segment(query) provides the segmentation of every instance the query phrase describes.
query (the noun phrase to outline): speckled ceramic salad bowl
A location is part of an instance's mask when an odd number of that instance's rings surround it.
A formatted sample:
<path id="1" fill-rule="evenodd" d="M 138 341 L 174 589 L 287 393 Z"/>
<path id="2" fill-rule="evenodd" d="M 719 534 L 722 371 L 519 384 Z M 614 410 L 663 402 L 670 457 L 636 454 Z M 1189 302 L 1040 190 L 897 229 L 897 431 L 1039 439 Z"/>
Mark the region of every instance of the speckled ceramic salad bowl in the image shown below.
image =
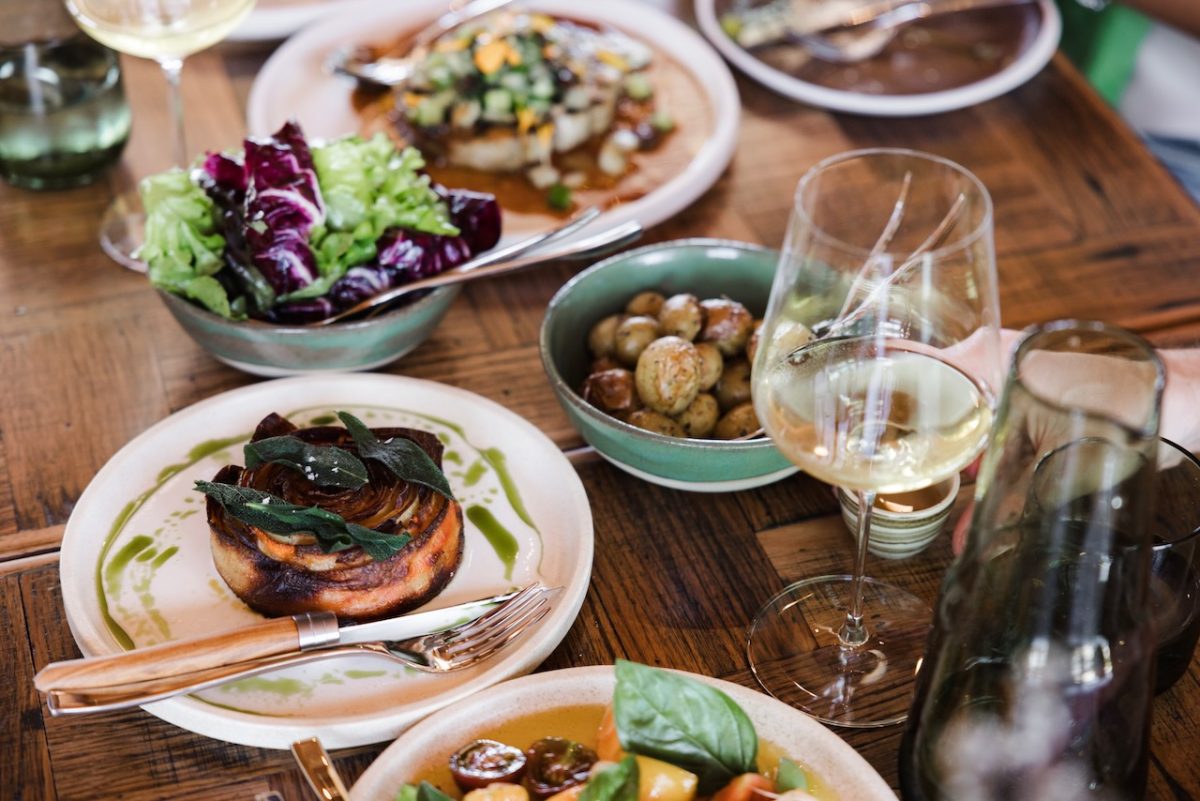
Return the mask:
<path id="1" fill-rule="evenodd" d="M 271 377 L 331 371 L 355 371 L 372 369 L 401 358 L 429 337 L 458 295 L 460 287 L 450 286 L 437 289 L 413 302 L 373 318 L 325 326 L 289 326 L 251 320 L 235 321 L 223 318 L 172 294 L 160 291 L 159 295 L 174 317 L 193 339 L 219 360 L 246 372 Z"/>
<path id="2" fill-rule="evenodd" d="M 626 472 L 664 486 L 692 491 L 730 491 L 767 484 L 797 471 L 769 440 L 731 441 L 679 438 L 649 432 L 612 417 L 586 402 L 578 393 L 591 361 L 586 342 L 591 325 L 608 315 L 620 311 L 631 297 L 642 290 L 656 290 L 667 295 L 686 291 L 701 297 L 727 296 L 744 304 L 758 318 L 764 313 L 778 256 L 775 251 L 746 243 L 709 239 L 689 239 L 651 245 L 614 256 L 586 269 L 562 287 L 550 303 L 541 328 L 540 349 L 544 368 L 560 402 L 575 428 L 603 457 Z"/>

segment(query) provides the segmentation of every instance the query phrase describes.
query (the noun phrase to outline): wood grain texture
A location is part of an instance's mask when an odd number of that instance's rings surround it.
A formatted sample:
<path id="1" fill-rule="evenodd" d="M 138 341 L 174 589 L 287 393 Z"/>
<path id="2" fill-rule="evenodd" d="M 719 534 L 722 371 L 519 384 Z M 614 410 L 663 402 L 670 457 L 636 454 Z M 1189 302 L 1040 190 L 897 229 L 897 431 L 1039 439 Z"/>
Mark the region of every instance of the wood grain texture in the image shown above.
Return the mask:
<path id="1" fill-rule="evenodd" d="M 162 78 L 153 64 L 126 59 L 125 86 L 134 106 L 135 132 L 122 166 L 93 187 L 37 194 L 0 186 L 0 560 L 0 638 L 0 676 L 0 787 L 20 799 L 246 799 L 270 789 L 296 801 L 308 794 L 288 755 L 200 738 L 137 710 L 92 719 L 50 718 L 32 687 L 33 672 L 51 661 L 78 657 L 64 615 L 53 554 L 64 522 L 94 472 L 124 443 L 174 410 L 256 380 L 217 363 L 182 333 L 142 278 L 109 263 L 95 244 L 96 225 L 113 194 L 168 163 Z M 888 145 L 930 150 L 957 160 L 978 174 L 993 193 L 1003 317 L 1010 326 L 1061 316 L 1101 317 L 1130 327 L 1167 346 L 1200 344 L 1200 287 L 1193 274 L 1200 257 L 1200 213 L 1127 128 L 1059 57 L 1039 77 L 1007 96 L 971 109 L 914 120 L 853 118 L 791 103 L 739 77 L 744 110 L 737 154 L 716 185 L 677 217 L 646 233 L 645 242 L 706 235 L 775 245 L 782 240 L 797 179 L 818 159 L 852 148 Z M 690 495 L 650 486 L 619 472 L 588 451 L 574 451 L 596 520 L 596 558 L 590 590 L 576 623 L 542 668 L 608 663 L 620 656 L 726 678 L 754 688 L 743 654 L 745 626 L 760 605 L 789 580 L 848 568 L 852 549 L 830 489 L 809 478 L 796 477 L 759 490 L 721 495 Z M 581 446 L 541 372 L 536 339 L 547 300 L 582 265 L 558 265 L 466 288 L 430 340 L 385 371 L 443 381 L 489 397 L 529 419 L 566 450 Z M 184 79 L 190 146 L 195 152 L 234 145 L 242 135 L 246 93 L 268 49 L 226 46 L 189 59 Z M 1200 668 L 1194 663 L 1187 677 L 1156 702 L 1149 799 L 1200 798 L 1195 742 L 1200 732 Z M 932 598 L 949 556 L 945 537 L 915 560 L 869 560 L 869 571 Z M 894 785 L 899 729 L 841 733 Z M 382 748 L 377 746 L 334 754 L 348 781 L 356 778 Z"/>

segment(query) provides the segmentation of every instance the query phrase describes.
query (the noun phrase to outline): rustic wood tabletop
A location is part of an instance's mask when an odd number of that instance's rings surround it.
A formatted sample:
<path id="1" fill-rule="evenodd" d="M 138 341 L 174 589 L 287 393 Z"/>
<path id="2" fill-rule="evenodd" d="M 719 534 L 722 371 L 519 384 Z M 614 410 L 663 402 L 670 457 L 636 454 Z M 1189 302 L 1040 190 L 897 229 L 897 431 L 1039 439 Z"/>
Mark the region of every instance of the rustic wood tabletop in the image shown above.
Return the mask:
<path id="1" fill-rule="evenodd" d="M 50 718 L 30 679 L 46 662 L 79 656 L 62 611 L 56 550 L 73 505 L 93 475 L 120 446 L 168 414 L 219 392 L 257 381 L 213 360 L 180 329 L 142 277 L 109 263 L 95 242 L 96 225 L 108 201 L 135 176 L 167 167 L 169 146 L 160 75 L 151 64 L 127 60 L 125 76 L 136 126 L 121 169 L 104 182 L 79 190 L 38 194 L 0 185 L 0 643 L 0 796 L 17 799 L 247 799 L 272 788 L 291 801 L 308 797 L 288 754 L 202 738 L 138 711 L 84 719 Z M 939 153 L 973 170 L 993 193 L 1003 316 L 1009 327 L 1060 317 L 1099 318 L 1133 329 L 1166 346 L 1200 343 L 1200 212 L 1120 120 L 1060 55 L 1036 79 L 1006 96 L 974 108 L 921 119 L 876 119 L 839 115 L 798 105 L 739 78 L 743 115 L 738 154 L 720 181 L 692 207 L 647 234 L 647 242 L 706 235 L 776 245 L 782 240 L 795 181 L 819 158 L 863 146 L 903 146 Z M 743 648 L 746 625 L 760 604 L 792 579 L 850 569 L 853 550 L 828 487 L 802 476 L 758 490 L 710 495 L 682 493 L 643 483 L 590 456 L 558 406 L 538 362 L 537 333 L 548 299 L 576 267 L 563 266 L 469 285 L 430 340 L 385 371 L 446 382 L 491 398 L 533 422 L 572 456 L 592 504 L 597 553 L 588 597 L 574 626 L 542 669 L 609 663 L 618 656 L 725 678 L 753 687 Z M 226 46 L 190 58 L 184 79 L 191 150 L 229 146 L 242 137 L 246 91 L 269 51 Z M 1188 675 L 1155 702 L 1150 799 L 1200 798 L 1200 668 L 1194 662 Z M 950 554 L 945 536 L 920 556 L 896 563 L 870 558 L 867 574 L 897 582 L 932 601 Z M 899 727 L 840 733 L 895 787 Z M 347 779 L 354 780 L 383 745 L 336 753 Z"/>

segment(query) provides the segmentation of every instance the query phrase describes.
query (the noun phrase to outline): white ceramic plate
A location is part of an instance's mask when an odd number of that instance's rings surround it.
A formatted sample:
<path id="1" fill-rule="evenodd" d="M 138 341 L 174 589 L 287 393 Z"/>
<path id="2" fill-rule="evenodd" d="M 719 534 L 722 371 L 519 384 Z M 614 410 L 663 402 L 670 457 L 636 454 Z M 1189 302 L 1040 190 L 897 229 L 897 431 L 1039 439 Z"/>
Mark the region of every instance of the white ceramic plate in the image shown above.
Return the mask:
<path id="1" fill-rule="evenodd" d="M 308 136 L 328 138 L 358 131 L 361 121 L 352 104 L 352 81 L 329 74 L 324 66 L 331 52 L 346 45 L 386 41 L 425 25 L 445 9 L 445 0 L 408 0 L 402 3 L 386 3 L 375 0 L 348 0 L 338 5 L 338 13 L 289 40 L 265 63 L 251 89 L 247 112 L 248 127 L 251 135 L 268 135 L 291 117 L 298 120 Z M 636 0 L 609 0 L 585 4 L 574 0 L 532 0 L 525 5 L 539 10 L 619 28 L 644 41 L 690 71 L 699 90 L 707 93 L 711 115 L 711 134 L 699 147 L 686 168 L 644 196 L 618 205 L 604 214 L 587 229 L 593 231 L 636 219 L 645 229 L 669 218 L 697 199 L 715 183 L 731 159 L 737 142 L 740 101 L 730 70 L 700 35 L 674 17 Z M 558 222 L 547 215 L 546 227 Z"/>
<path id="2" fill-rule="evenodd" d="M 531 671 L 551 653 L 573 623 L 586 593 L 592 563 L 593 535 L 590 508 L 578 476 L 557 447 L 531 424 L 497 404 L 466 391 L 431 382 L 395 376 L 339 374 L 270 381 L 225 393 L 180 411 L 142 433 L 111 458 L 82 494 L 65 529 L 60 571 L 67 618 L 81 651 L 90 656 L 232 629 L 261 619 L 230 592 L 213 568 L 203 498 L 192 489 L 194 479 L 209 479 L 226 463 L 242 464 L 241 447 L 263 416 L 276 411 L 301 426 L 326 422 L 333 411 L 346 409 L 374 427 L 399 425 L 435 431 L 446 445 L 444 468 L 465 511 L 479 506 L 512 535 L 517 555 L 506 563 L 479 530 L 467 519 L 464 559 L 456 577 L 429 606 L 445 606 L 536 580 L 566 588 L 550 614 L 512 647 L 478 668 L 439 676 L 415 675 L 380 657 L 344 657 L 248 679 L 194 696 L 157 702 L 144 708 L 168 722 L 210 737 L 254 746 L 284 748 L 300 737 L 320 736 L 329 747 L 346 747 L 387 740 L 432 711 L 507 678 Z"/>
<path id="3" fill-rule="evenodd" d="M 837 111 L 877 116 L 917 116 L 943 112 L 975 105 L 1002 95 L 1031 79 L 1046 65 L 1056 50 L 1061 33 L 1061 17 L 1053 0 L 1036 0 L 1040 9 L 1042 22 L 1033 38 L 1012 63 L 985 79 L 953 89 L 919 94 L 890 95 L 838 90 L 801 80 L 762 61 L 735 43 L 721 30 L 716 11 L 716 0 L 695 0 L 695 10 L 699 25 L 704 34 L 727 59 L 754 80 L 781 94 L 796 100 Z"/>
<path id="4" fill-rule="evenodd" d="M 230 41 L 247 42 L 265 42 L 282 40 L 315 21 L 335 11 L 341 3 L 337 0 L 260 0 L 241 24 L 226 38 Z"/>
<path id="5" fill-rule="evenodd" d="M 612 667 L 599 666 L 540 673 L 506 682 L 439 712 L 409 730 L 384 751 L 351 789 L 351 801 L 393 801 L 400 786 L 413 780 L 431 761 L 445 758 L 469 741 L 519 716 L 573 706 L 607 704 L 611 699 L 616 679 Z M 692 675 L 724 691 L 747 712 L 760 738 L 776 745 L 811 772 L 842 801 L 896 801 L 896 797 L 876 771 L 846 742 L 801 712 L 773 698 L 732 683 Z"/>

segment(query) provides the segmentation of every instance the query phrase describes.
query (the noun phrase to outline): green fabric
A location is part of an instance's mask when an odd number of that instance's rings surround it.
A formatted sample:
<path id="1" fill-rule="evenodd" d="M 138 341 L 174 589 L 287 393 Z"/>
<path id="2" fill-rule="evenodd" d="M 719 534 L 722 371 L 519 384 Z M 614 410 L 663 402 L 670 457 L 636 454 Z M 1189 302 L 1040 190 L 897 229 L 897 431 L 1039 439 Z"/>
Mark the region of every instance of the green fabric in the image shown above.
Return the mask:
<path id="1" fill-rule="evenodd" d="M 1150 26 L 1150 21 L 1134 10 L 1115 4 L 1097 12 L 1084 7 L 1076 0 L 1058 0 L 1063 19 L 1063 33 L 1061 49 L 1075 64 L 1104 98 L 1113 106 L 1119 102 L 1131 76 L 1141 42 Z"/>

